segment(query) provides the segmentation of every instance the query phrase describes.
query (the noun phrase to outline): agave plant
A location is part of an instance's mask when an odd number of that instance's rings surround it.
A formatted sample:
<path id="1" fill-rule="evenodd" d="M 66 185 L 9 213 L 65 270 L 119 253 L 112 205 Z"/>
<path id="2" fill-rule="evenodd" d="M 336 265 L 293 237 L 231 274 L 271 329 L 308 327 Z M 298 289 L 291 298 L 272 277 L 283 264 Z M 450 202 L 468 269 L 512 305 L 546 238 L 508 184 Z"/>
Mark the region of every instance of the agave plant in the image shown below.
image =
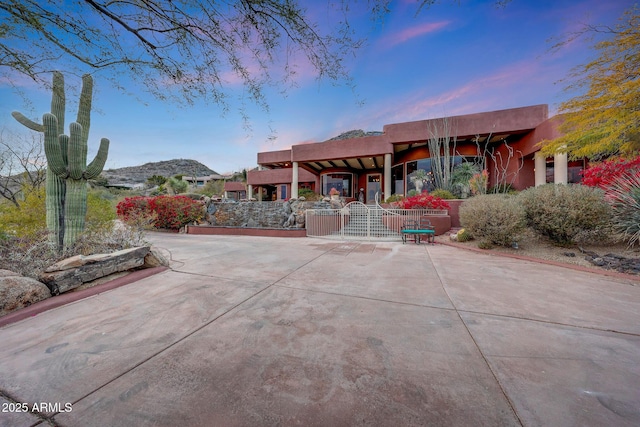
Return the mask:
<path id="1" fill-rule="evenodd" d="M 613 217 L 614 229 L 620 233 L 629 246 L 633 246 L 640 242 L 640 176 L 634 173 L 626 172 L 614 181 L 608 184 L 606 190 L 607 198 L 611 205 L 613 212 Z"/>

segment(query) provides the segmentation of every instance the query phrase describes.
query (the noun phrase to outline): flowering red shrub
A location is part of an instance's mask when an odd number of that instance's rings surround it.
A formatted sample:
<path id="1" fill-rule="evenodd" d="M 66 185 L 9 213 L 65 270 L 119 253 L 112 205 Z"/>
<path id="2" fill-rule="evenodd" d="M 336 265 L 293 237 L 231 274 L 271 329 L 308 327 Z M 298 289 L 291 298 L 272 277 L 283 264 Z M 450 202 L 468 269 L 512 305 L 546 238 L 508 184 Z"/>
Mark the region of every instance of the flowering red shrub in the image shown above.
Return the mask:
<path id="1" fill-rule="evenodd" d="M 405 209 L 449 209 L 450 205 L 445 201 L 439 197 L 433 196 L 425 192 L 414 196 L 408 197 L 400 201 L 401 207 Z"/>
<path id="2" fill-rule="evenodd" d="M 202 204 L 185 196 L 176 196 L 162 195 L 155 197 L 139 197 L 126 198 L 117 205 L 117 213 L 119 217 L 126 221 L 133 216 L 140 215 L 155 215 L 154 225 L 156 228 L 171 229 L 177 229 L 189 223 L 200 219 L 202 215 Z"/>
<path id="3" fill-rule="evenodd" d="M 149 199 L 148 197 L 138 196 L 133 197 L 129 197 L 118 203 L 116 208 L 118 217 L 125 221 L 129 221 L 133 217 L 142 215 L 146 215 L 150 214 Z"/>
<path id="4" fill-rule="evenodd" d="M 606 191 L 609 186 L 627 172 L 632 173 L 640 173 L 640 155 L 636 158 L 631 160 L 619 159 L 621 158 L 607 160 L 603 162 L 594 165 L 583 171 L 582 184 L 591 187 L 598 187 Z"/>
<path id="5" fill-rule="evenodd" d="M 158 215 L 155 224 L 155 228 L 177 229 L 189 223 L 200 219 L 202 215 L 202 204 L 185 196 L 174 196 L 162 195 L 150 199 L 149 204 L 150 210 Z"/>

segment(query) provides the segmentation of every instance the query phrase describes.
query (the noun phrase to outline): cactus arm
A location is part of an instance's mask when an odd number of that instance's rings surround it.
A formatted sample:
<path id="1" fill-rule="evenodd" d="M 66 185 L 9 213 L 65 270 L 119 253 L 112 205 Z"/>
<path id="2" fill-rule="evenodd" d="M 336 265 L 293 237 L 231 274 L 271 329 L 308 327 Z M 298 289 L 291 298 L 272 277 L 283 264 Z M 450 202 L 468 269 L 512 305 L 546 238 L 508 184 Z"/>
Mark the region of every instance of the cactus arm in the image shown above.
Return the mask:
<path id="1" fill-rule="evenodd" d="M 51 113 L 57 117 L 58 123 L 57 136 L 64 133 L 65 118 L 66 100 L 64 84 L 64 77 L 62 73 L 56 71 L 53 72 L 52 87 Z"/>
<path id="2" fill-rule="evenodd" d="M 70 124 L 70 136 L 68 148 L 68 166 L 70 178 L 75 180 L 82 179 L 83 173 L 86 166 L 87 154 L 87 144 L 82 140 L 83 134 L 83 130 L 81 125 L 75 122 Z"/>
<path id="3" fill-rule="evenodd" d="M 83 142 L 87 145 L 90 126 L 90 114 L 92 106 L 92 102 L 93 80 L 91 76 L 85 73 L 82 78 L 82 87 L 76 123 L 77 122 L 81 125 L 83 130 L 82 137 Z"/>
<path id="4" fill-rule="evenodd" d="M 61 134 L 59 139 L 57 132 L 57 118 L 52 114 L 47 113 L 43 115 L 44 131 L 45 137 L 44 145 L 48 166 L 54 174 L 62 178 L 65 178 L 67 174 L 66 162 L 64 160 L 60 141 L 64 140 L 67 137 Z"/>
<path id="5" fill-rule="evenodd" d="M 98 152 L 96 156 L 92 162 L 87 166 L 84 176 L 87 179 L 92 179 L 98 176 L 102 171 L 107 159 L 110 140 L 106 138 L 102 138 Z"/>
<path id="6" fill-rule="evenodd" d="M 33 121 L 29 119 L 21 113 L 16 111 L 15 111 L 11 113 L 14 118 L 20 123 L 26 127 L 32 130 L 40 132 L 44 132 L 44 126 Z"/>

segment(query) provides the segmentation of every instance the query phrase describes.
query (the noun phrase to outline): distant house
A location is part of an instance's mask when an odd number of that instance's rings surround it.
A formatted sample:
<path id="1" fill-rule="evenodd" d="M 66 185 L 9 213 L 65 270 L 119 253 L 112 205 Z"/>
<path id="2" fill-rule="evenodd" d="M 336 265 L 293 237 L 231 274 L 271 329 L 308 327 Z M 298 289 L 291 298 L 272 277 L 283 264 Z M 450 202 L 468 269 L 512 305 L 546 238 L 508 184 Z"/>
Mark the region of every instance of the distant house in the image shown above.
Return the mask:
<path id="1" fill-rule="evenodd" d="M 428 180 L 438 163 L 432 163 L 429 141 L 435 133 L 455 140 L 455 148 L 451 146 L 451 161 L 456 165 L 466 162 L 480 165 L 489 172 L 489 187 L 506 181 L 511 187 L 518 190 L 548 182 L 564 183 L 579 182 L 581 170 L 586 166 L 584 161 L 568 162 L 566 154 L 560 153 L 548 158 L 540 153 L 539 141 L 559 137 L 558 118 L 548 118 L 548 105 L 530 106 L 496 111 L 384 125 L 382 133 L 347 133 L 344 138 L 335 138 L 324 142 L 294 145 L 287 150 L 261 152 L 257 154 L 258 170 L 252 170 L 247 173 L 248 197 L 255 197 L 259 200 L 283 200 L 298 196 L 298 188 L 307 188 L 326 196 L 333 187 L 345 198 L 355 198 L 363 188 L 366 203 L 374 202 L 376 194 L 383 200 L 394 194 L 406 195 L 422 189 L 431 190 L 434 184 Z"/>
<path id="2" fill-rule="evenodd" d="M 238 182 L 228 181 L 224 183 L 224 198 L 228 199 L 239 200 L 247 198 L 247 191 L 246 187 L 244 183 Z"/>
<path id="3" fill-rule="evenodd" d="M 226 179 L 228 177 L 218 174 L 210 174 L 212 175 L 194 177 L 190 176 L 183 176 L 182 179 L 183 181 L 187 181 L 188 183 L 197 187 L 202 187 L 206 185 L 209 181 L 213 181 L 222 180 Z"/>

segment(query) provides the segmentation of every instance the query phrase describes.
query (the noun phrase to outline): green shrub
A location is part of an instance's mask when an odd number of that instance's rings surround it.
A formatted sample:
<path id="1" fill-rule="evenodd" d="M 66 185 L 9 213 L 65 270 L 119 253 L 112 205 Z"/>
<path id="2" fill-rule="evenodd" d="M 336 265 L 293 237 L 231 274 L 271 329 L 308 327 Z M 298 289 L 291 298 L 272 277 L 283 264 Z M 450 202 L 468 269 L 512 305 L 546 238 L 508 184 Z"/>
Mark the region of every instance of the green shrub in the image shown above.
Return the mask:
<path id="1" fill-rule="evenodd" d="M 19 202 L 19 206 L 7 203 L 0 211 L 0 231 L 10 236 L 27 237 L 37 233 L 41 230 L 46 228 L 45 187 L 35 188 L 23 189 L 22 198 Z"/>
<path id="2" fill-rule="evenodd" d="M 428 193 L 434 197 L 438 197 L 442 199 L 455 199 L 456 197 L 451 191 L 444 189 L 436 189 Z"/>
<path id="3" fill-rule="evenodd" d="M 315 201 L 322 200 L 322 196 L 316 193 L 312 190 L 308 188 L 299 188 L 298 191 L 298 198 L 303 197 L 307 200 L 311 201 Z"/>
<path id="4" fill-rule="evenodd" d="M 538 187 L 527 189 L 517 196 L 525 210 L 525 216 L 527 223 L 533 230 L 558 244 L 565 245 L 572 244 L 580 234 L 609 226 L 611 222 L 611 209 L 605 200 L 603 191 L 598 189 L 579 185 L 563 185 L 547 184 Z"/>
<path id="5" fill-rule="evenodd" d="M 613 228 L 621 234 L 623 239 L 631 246 L 640 242 L 640 176 L 634 173 L 625 172 L 618 178 L 606 185 L 607 196 L 612 208 L 612 220 Z"/>
<path id="6" fill-rule="evenodd" d="M 460 207 L 459 213 L 461 225 L 472 235 L 480 241 L 479 246 L 484 247 L 490 247 L 491 245 L 510 246 L 516 241 L 525 228 L 525 218 L 524 211 L 516 197 L 502 194 L 489 194 L 487 195 L 479 195 L 466 200 Z"/>
<path id="7" fill-rule="evenodd" d="M 113 200 L 108 196 L 102 192 L 89 191 L 87 195 L 87 203 L 86 226 L 88 228 L 96 228 L 109 227 L 116 218 L 116 212 Z"/>

